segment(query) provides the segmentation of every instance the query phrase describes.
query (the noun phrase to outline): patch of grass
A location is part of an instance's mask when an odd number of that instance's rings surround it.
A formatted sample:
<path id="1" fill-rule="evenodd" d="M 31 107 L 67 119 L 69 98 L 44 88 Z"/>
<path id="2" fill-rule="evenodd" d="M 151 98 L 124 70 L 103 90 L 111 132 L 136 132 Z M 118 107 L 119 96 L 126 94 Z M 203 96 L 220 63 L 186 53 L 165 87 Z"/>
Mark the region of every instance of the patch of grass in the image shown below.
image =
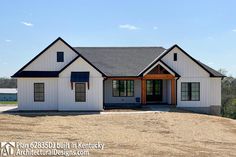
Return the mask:
<path id="1" fill-rule="evenodd" d="M 0 101 L 0 106 L 2 104 L 6 105 L 7 104 L 12 105 L 16 105 L 17 103 L 17 101 Z"/>

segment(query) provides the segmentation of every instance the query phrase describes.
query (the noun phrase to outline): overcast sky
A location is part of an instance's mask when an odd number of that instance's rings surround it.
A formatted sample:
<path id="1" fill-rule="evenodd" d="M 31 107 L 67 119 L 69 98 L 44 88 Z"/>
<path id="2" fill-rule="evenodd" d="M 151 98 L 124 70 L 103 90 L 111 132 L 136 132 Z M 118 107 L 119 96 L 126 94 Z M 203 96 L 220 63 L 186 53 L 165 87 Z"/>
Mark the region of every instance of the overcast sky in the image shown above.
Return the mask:
<path id="1" fill-rule="evenodd" d="M 230 75 L 236 76 L 236 0 L 200 0 L 196 1 L 190 0 L 165 0 L 161 1 L 157 0 L 109 0 L 73 0 L 66 0 L 62 1 L 50 0 L 31 1 L 27 0 L 1 0 L 0 6 L 0 77 L 4 76 L 8 77 L 12 75 L 58 37 L 60 36 L 72 46 L 161 46 L 168 48 L 174 44 L 178 44 L 192 56 L 217 70 L 220 68 L 226 69 Z"/>

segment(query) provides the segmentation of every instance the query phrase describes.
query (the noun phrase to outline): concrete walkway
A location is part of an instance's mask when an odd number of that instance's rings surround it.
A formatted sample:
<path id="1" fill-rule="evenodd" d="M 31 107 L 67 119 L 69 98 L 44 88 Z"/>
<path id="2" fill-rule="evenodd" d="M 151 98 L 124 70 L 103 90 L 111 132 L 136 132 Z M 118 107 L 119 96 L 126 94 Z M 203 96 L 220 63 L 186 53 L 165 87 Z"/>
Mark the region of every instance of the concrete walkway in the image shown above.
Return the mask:
<path id="1" fill-rule="evenodd" d="M 94 114 L 108 115 L 113 114 L 135 114 L 152 113 L 165 112 L 169 112 L 171 108 L 169 105 L 147 105 L 142 107 L 137 110 L 133 109 L 125 110 L 127 109 L 111 110 L 106 110 L 99 112 L 94 112 L 72 111 L 28 111 L 22 112 L 20 111 L 18 112 L 17 106 L 7 105 L 3 105 L 5 106 L 0 106 L 0 114 L 7 114 L 26 115 L 36 115 L 34 116 L 41 115 L 82 115 L 89 114 L 87 115 Z"/>
<path id="2" fill-rule="evenodd" d="M 114 111 L 116 112 L 101 112 L 99 113 L 103 115 L 118 114 L 139 114 L 152 113 L 165 112 L 169 112 L 167 111 L 136 111 L 132 112 L 132 111 L 123 112 L 117 111 L 119 112 Z"/>
<path id="3" fill-rule="evenodd" d="M 0 106 L 0 113 L 5 112 L 16 112 L 17 110 L 17 106 L 11 105 L 2 105 L 4 106 Z"/>
<path id="4" fill-rule="evenodd" d="M 166 112 L 169 112 L 171 108 L 169 105 L 146 105 L 144 106 L 138 110 L 136 110 L 132 111 L 132 109 L 129 111 L 122 111 L 122 109 L 118 111 L 114 110 L 116 111 L 106 111 L 106 109 L 103 113 L 102 111 L 101 114 L 133 114 L 148 113 Z"/>

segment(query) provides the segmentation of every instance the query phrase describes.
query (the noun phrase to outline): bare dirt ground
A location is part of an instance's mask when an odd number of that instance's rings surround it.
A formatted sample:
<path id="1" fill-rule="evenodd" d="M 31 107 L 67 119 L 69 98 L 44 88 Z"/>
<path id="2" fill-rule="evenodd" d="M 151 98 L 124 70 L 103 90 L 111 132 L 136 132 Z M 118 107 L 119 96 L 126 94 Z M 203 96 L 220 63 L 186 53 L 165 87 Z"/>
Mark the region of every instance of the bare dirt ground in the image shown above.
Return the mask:
<path id="1" fill-rule="evenodd" d="M 0 141 L 9 141 L 30 142 L 34 141 L 65 142 L 89 142 L 91 143 L 100 142 L 105 144 L 104 150 L 90 150 L 90 156 L 182 156 L 180 157 L 187 156 L 222 156 L 220 157 L 236 156 L 236 120 L 229 119 L 220 117 L 189 113 L 165 112 L 159 113 L 132 114 L 100 115 L 88 115 L 52 116 L 34 116 L 4 115 L 0 115 Z"/>

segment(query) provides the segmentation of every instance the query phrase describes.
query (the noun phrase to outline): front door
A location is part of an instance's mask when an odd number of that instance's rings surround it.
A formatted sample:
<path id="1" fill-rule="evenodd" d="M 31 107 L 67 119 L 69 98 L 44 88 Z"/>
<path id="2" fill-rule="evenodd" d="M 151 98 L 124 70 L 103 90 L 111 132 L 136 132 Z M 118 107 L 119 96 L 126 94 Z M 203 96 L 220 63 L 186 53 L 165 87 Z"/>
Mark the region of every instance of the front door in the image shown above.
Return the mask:
<path id="1" fill-rule="evenodd" d="M 162 80 L 147 80 L 146 83 L 146 100 L 150 102 L 161 102 L 162 100 Z"/>

